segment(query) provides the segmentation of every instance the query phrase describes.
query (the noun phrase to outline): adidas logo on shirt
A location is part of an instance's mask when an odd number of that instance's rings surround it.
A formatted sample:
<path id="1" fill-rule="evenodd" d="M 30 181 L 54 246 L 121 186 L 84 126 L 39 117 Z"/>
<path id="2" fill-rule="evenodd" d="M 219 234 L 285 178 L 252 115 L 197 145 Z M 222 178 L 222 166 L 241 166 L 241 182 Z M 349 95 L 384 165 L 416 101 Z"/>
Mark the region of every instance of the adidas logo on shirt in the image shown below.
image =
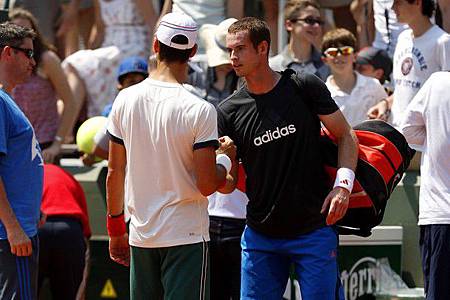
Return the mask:
<path id="1" fill-rule="evenodd" d="M 296 127 L 292 124 L 281 128 L 277 127 L 276 128 L 275 130 L 269 130 L 265 132 L 262 136 L 259 136 L 254 139 L 254 143 L 256 146 L 260 146 L 265 143 L 268 143 L 272 141 L 288 135 L 296 132 Z"/>

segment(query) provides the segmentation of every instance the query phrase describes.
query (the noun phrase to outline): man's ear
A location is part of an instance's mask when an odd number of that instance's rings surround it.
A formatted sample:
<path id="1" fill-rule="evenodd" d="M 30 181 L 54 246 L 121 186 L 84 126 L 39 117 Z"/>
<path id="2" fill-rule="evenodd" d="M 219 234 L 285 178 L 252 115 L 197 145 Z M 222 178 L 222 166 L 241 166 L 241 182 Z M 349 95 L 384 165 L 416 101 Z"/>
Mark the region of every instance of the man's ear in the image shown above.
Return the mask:
<path id="1" fill-rule="evenodd" d="M 269 45 L 267 41 L 262 41 L 262 43 L 261 41 L 257 47 L 257 49 L 258 53 L 259 53 L 263 54 L 267 56 L 269 52 Z"/>
<path id="2" fill-rule="evenodd" d="M 159 53 L 159 43 L 156 37 L 154 37 L 153 44 L 153 52 L 155 53 Z"/>
<path id="3" fill-rule="evenodd" d="M 191 51 L 190 56 L 188 57 L 193 57 L 196 53 L 198 48 L 197 44 L 195 44 Z"/>

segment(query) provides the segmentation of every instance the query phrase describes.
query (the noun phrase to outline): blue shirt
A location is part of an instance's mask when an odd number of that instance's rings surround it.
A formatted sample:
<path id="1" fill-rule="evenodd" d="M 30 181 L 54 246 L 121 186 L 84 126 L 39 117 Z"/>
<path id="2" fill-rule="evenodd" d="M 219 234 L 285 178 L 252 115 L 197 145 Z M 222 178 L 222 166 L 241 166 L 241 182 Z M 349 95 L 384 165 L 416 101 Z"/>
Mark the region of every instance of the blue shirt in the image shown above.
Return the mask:
<path id="1" fill-rule="evenodd" d="M 0 176 L 3 182 L 5 188 L 7 199 L 19 223 L 26 234 L 31 237 L 37 234 L 37 226 L 39 219 L 40 207 L 42 195 L 43 175 L 43 161 L 38 142 L 36 139 L 33 128 L 28 120 L 9 95 L 0 89 Z M 0 220 L 0 239 L 7 239 L 7 234 L 4 226 Z"/>

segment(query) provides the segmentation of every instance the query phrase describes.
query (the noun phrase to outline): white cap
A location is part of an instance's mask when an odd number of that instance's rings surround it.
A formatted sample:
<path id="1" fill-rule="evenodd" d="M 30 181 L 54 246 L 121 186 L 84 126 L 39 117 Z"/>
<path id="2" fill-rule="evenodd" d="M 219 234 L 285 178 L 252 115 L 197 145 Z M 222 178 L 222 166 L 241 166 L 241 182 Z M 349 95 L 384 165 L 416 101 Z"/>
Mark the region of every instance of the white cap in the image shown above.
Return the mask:
<path id="1" fill-rule="evenodd" d="M 185 14 L 173 12 L 174 13 L 169 13 L 163 16 L 159 24 L 155 35 L 158 41 L 172 48 L 183 50 L 192 48 L 196 44 L 198 29 L 196 22 L 189 16 Z M 181 35 L 186 37 L 189 42 L 186 44 L 181 44 L 175 43 L 171 40 L 177 35 Z"/>
<path id="2" fill-rule="evenodd" d="M 230 58 L 226 46 L 226 36 L 228 32 L 228 28 L 238 20 L 234 18 L 230 18 L 223 21 L 217 25 L 209 24 L 204 24 L 200 29 L 199 33 L 199 37 L 202 42 L 205 46 L 206 53 L 209 67 L 214 67 L 225 64 L 231 64 Z"/>

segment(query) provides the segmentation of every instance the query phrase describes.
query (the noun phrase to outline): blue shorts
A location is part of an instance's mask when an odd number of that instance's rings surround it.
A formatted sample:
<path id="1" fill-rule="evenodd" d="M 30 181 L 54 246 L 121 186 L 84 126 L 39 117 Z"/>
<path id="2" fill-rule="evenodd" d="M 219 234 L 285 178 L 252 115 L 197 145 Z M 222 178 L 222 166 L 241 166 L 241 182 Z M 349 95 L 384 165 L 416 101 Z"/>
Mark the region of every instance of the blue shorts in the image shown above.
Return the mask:
<path id="1" fill-rule="evenodd" d="M 422 259 L 422 265 L 424 276 L 424 282 L 426 297 L 426 299 L 441 300 L 448 300 L 450 293 L 450 224 L 434 224 L 432 225 L 421 225 L 420 228 L 420 241 L 419 241 Z"/>
<path id="2" fill-rule="evenodd" d="M 296 274 L 300 284 L 301 295 L 303 300 L 328 300 L 345 299 L 339 276 L 337 260 L 338 235 L 332 227 L 324 227 L 307 234 L 301 235 L 293 239 L 273 239 L 246 227 L 243 234 L 241 243 L 242 251 L 241 294 L 241 299 L 281 299 L 288 281 L 290 264 L 294 264 Z"/>

